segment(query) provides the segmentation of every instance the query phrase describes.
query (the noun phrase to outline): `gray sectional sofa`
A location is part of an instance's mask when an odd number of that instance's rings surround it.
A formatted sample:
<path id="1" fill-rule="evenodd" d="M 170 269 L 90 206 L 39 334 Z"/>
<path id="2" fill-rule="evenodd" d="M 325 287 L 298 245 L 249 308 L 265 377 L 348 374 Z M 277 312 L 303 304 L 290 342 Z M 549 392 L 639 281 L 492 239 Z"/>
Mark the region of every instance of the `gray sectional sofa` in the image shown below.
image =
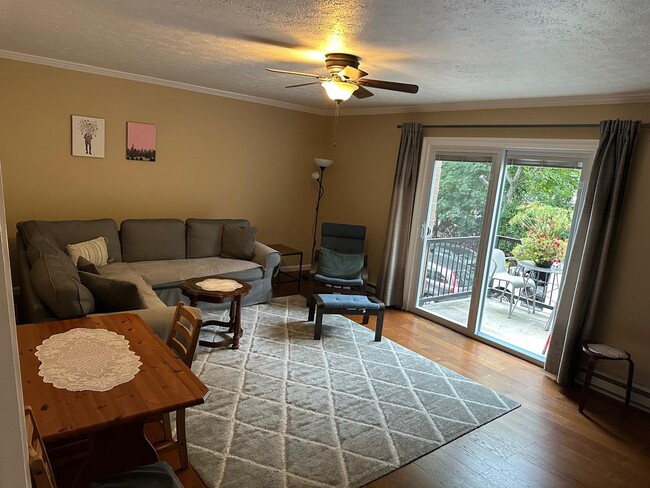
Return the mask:
<path id="1" fill-rule="evenodd" d="M 99 275 L 133 283 L 142 295 L 146 307 L 132 312 L 139 314 L 162 338 L 166 338 L 173 314 L 173 307 L 181 298 L 180 283 L 189 278 L 212 275 L 244 280 L 253 286 L 243 301 L 244 305 L 260 303 L 271 298 L 271 280 L 280 265 L 280 256 L 278 252 L 258 242 L 254 242 L 254 255 L 251 260 L 222 257 L 222 236 L 224 226 L 250 227 L 248 220 L 234 219 L 189 219 L 185 222 L 175 219 L 134 219 L 122 221 L 119 233 L 115 221 L 111 219 L 92 220 L 48 221 L 25 221 L 17 224 L 17 239 L 20 292 L 19 318 L 22 324 L 79 317 L 94 313 L 94 299 L 92 294 L 81 282 L 76 266 L 65 251 L 66 245 L 104 237 L 108 251 L 109 264 L 98 268 Z"/>

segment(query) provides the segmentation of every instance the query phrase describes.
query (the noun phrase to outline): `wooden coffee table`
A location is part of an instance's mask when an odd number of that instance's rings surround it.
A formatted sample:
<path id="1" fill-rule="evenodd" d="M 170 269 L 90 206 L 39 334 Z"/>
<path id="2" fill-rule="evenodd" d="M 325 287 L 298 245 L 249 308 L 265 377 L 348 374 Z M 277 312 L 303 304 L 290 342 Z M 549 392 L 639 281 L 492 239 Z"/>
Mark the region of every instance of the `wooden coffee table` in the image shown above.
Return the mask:
<path id="1" fill-rule="evenodd" d="M 210 320 L 203 322 L 203 326 L 213 325 L 228 328 L 228 332 L 233 334 L 232 338 L 225 339 L 220 341 L 212 341 L 200 340 L 199 344 L 203 346 L 216 348 L 226 346 L 232 344 L 232 349 L 239 349 L 239 340 L 243 333 L 241 326 L 241 299 L 248 294 L 252 286 L 244 281 L 233 279 L 241 285 L 238 289 L 231 291 L 211 291 L 205 290 L 197 286 L 196 283 L 207 279 L 224 279 L 217 276 L 207 276 L 187 280 L 181 284 L 182 293 L 190 299 L 190 306 L 196 306 L 199 301 L 214 303 L 230 303 L 230 316 L 228 321 Z"/>

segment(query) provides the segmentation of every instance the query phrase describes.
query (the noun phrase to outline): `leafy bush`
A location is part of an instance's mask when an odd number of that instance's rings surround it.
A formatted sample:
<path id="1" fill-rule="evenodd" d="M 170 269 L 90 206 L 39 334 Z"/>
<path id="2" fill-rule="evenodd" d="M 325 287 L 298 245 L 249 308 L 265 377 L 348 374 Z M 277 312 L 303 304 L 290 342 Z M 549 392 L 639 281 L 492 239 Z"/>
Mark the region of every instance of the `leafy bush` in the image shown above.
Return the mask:
<path id="1" fill-rule="evenodd" d="M 569 235 L 571 224 L 573 209 L 560 208 L 541 203 L 530 203 L 520 205 L 517 212 L 508 222 L 507 235 L 513 237 L 528 236 L 531 232 L 535 235 L 545 235 L 567 240 Z"/>
<path id="2" fill-rule="evenodd" d="M 550 234 L 538 234 L 534 231 L 530 231 L 513 250 L 513 254 L 517 260 L 531 260 L 538 264 L 544 262 L 551 262 L 553 263 L 562 261 L 565 255 L 567 246 L 566 239 Z"/>

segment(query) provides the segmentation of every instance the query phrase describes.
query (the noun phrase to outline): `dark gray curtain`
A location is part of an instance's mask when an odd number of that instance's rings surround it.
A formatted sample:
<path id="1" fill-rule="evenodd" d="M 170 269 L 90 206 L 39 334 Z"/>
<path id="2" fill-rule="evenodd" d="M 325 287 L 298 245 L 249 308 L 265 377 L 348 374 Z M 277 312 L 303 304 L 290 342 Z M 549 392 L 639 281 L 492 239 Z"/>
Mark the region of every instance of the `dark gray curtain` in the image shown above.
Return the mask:
<path id="1" fill-rule="evenodd" d="M 556 311 L 556 316 L 549 349 L 545 365 L 545 370 L 557 375 L 557 383 L 569 385 L 574 379 L 580 361 L 580 342 L 590 337 L 613 257 L 615 241 L 620 217 L 625 188 L 640 121 L 609 120 L 600 122 L 601 133 L 599 145 L 591 170 L 576 231 L 568 258 L 562 293 Z"/>
<path id="2" fill-rule="evenodd" d="M 383 255 L 382 265 L 377 285 L 377 296 L 388 306 L 404 307 L 403 301 L 406 258 L 409 242 L 409 237 L 413 214 L 416 187 L 422 142 L 422 133 L 421 124 L 413 123 L 404 123 L 402 127 L 401 139 L 398 156 L 390 210 Z"/>

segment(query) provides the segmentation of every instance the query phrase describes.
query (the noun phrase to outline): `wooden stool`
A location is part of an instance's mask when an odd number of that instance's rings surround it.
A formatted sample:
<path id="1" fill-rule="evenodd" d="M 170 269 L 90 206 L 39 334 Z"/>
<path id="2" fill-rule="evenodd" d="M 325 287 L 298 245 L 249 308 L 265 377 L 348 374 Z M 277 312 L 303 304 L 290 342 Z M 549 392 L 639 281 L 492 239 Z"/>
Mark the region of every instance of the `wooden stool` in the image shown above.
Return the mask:
<path id="1" fill-rule="evenodd" d="M 362 295 L 328 294 L 314 294 L 309 307 L 309 321 L 314 320 L 314 314 L 316 315 L 314 339 L 317 340 L 321 338 L 322 324 L 323 314 L 363 315 L 363 324 L 368 324 L 370 314 L 376 316 L 375 341 L 381 341 L 382 333 L 384 309 L 384 303 L 373 297 L 369 297 Z"/>
<path id="2" fill-rule="evenodd" d="M 629 362 L 627 382 L 625 404 L 629 406 L 631 394 L 634 369 L 634 364 L 629 353 L 620 349 L 610 346 L 604 344 L 584 342 L 582 348 L 589 358 L 582 394 L 579 406 L 579 412 L 583 411 L 586 401 L 587 395 L 596 363 L 601 359 L 610 360 L 624 360 Z"/>

